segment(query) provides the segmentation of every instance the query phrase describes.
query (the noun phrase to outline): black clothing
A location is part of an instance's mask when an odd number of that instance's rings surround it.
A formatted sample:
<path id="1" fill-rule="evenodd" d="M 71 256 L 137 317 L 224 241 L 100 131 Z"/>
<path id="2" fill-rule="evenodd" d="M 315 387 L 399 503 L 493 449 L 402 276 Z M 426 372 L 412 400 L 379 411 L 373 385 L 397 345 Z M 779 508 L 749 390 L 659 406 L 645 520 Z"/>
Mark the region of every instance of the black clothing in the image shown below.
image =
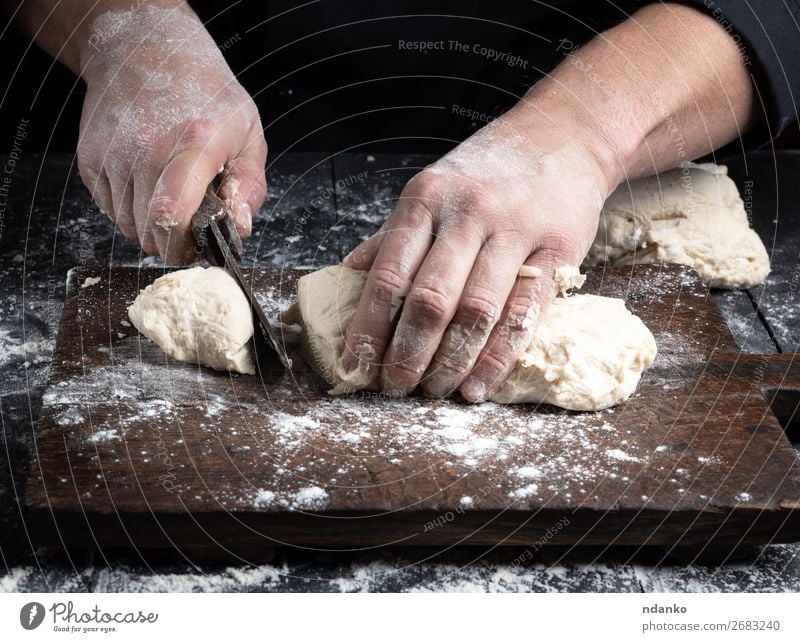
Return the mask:
<path id="1" fill-rule="evenodd" d="M 570 51 L 624 19 L 647 1 L 515 0 L 320 0 L 316 2 L 281 0 L 243 0 L 237 3 L 223 3 L 216 0 L 190 0 L 239 78 L 259 106 L 271 151 L 364 150 L 443 152 L 513 105 L 536 80 L 556 66 Z M 800 0 L 680 0 L 713 16 L 741 43 L 743 57 L 753 74 L 766 114 L 763 124 L 745 138 L 749 147 L 763 145 L 797 120 L 796 97 L 800 88 Z M 30 118 L 28 145 L 43 150 L 51 136 L 50 151 L 74 151 L 83 87 L 34 47 L 6 31 L 0 42 L 6 84 L 12 83 L 0 108 L 0 121 L 13 130 L 21 117 Z M 742 147 L 738 143 L 729 149 L 735 155 Z"/>

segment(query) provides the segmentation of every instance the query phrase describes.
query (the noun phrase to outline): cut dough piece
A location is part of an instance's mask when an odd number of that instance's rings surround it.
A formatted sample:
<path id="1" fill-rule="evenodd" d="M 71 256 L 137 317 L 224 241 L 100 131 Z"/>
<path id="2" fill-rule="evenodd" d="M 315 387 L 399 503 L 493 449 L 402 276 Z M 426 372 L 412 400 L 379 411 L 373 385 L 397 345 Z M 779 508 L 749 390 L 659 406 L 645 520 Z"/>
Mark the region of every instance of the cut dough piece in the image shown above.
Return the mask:
<path id="1" fill-rule="evenodd" d="M 624 265 L 668 262 L 688 265 L 696 269 L 707 286 L 723 288 L 747 288 L 763 282 L 769 272 L 769 259 L 763 242 L 750 227 L 744 205 L 733 180 L 727 176 L 727 167 L 710 164 L 688 163 L 683 167 L 654 176 L 633 180 L 618 187 L 607 200 L 603 208 L 596 238 L 585 260 L 585 265 Z"/>
<path id="2" fill-rule="evenodd" d="M 167 355 L 180 361 L 202 364 L 218 370 L 229 370 L 247 374 L 256 374 L 251 340 L 253 333 L 252 315 L 247 299 L 233 278 L 224 269 L 217 267 L 194 267 L 165 274 L 140 292 L 133 304 L 128 309 L 129 317 L 139 331 L 160 346 Z"/>
<path id="3" fill-rule="evenodd" d="M 555 300 L 537 326 L 525 355 L 504 386 L 493 400 L 502 403 L 543 402 L 574 410 L 599 410 L 623 401 L 634 391 L 642 373 L 653 361 L 657 350 L 653 336 L 640 319 L 629 312 L 622 300 L 590 295 L 575 295 L 568 298 Z M 333 386 L 330 394 L 343 394 L 368 387 L 372 384 L 365 372 L 345 373 L 341 364 L 345 336 L 369 273 L 335 265 L 304 276 L 298 281 L 298 306 L 303 333 L 304 355 L 315 370 Z"/>
<path id="4" fill-rule="evenodd" d="M 301 345 L 303 355 L 317 373 L 334 387 L 328 393 L 334 395 L 348 394 L 366 388 L 370 383 L 366 365 L 360 360 L 360 367 L 350 373 L 345 372 L 342 361 L 346 334 L 359 302 L 368 272 L 354 270 L 340 266 L 331 266 L 300 278 L 297 286 L 298 296 L 297 309 L 303 330 Z M 361 357 L 368 359 L 369 355 L 365 354 Z"/>
<path id="5" fill-rule="evenodd" d="M 493 397 L 493 401 L 504 403 L 543 402 L 572 410 L 599 410 L 613 406 L 628 398 L 636 390 L 642 372 L 651 365 L 656 355 L 656 345 L 652 334 L 640 319 L 628 311 L 623 300 L 586 294 L 576 294 L 566 298 L 555 298 L 535 329 L 530 344 L 500 391 Z"/>

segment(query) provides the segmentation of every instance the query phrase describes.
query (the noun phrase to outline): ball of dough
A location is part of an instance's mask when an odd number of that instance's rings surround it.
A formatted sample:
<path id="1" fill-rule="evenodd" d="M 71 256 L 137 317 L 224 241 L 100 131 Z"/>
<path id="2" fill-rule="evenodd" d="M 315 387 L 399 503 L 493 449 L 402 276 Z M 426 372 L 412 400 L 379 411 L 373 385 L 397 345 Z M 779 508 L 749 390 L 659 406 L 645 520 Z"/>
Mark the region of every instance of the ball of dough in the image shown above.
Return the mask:
<path id="1" fill-rule="evenodd" d="M 128 309 L 129 317 L 137 330 L 156 343 L 169 356 L 180 361 L 202 364 L 218 370 L 229 370 L 247 374 L 255 374 L 255 364 L 250 340 L 253 334 L 252 313 L 246 297 L 234 279 L 224 269 L 217 267 L 202 268 L 198 266 L 169 273 L 159 278 L 140 292 L 133 304 Z"/>
<path id="2" fill-rule="evenodd" d="M 529 347 L 504 386 L 493 400 L 502 403 L 543 402 L 574 410 L 600 410 L 627 399 L 637 386 L 641 373 L 652 363 L 656 353 L 655 339 L 640 319 L 629 312 L 622 300 L 590 295 L 576 295 L 555 300 L 538 324 Z M 367 278 L 367 273 L 335 265 L 302 277 L 298 284 L 298 309 L 303 332 L 304 355 L 318 373 L 332 385 L 331 394 L 342 394 L 370 386 L 370 382 L 363 372 L 344 373 L 341 362 L 345 336 Z"/>
<path id="3" fill-rule="evenodd" d="M 565 298 L 555 298 L 536 327 L 531 342 L 513 371 L 493 400 L 502 403 L 547 403 L 567 409 L 587 411 L 608 408 L 625 400 L 635 391 L 643 371 L 651 365 L 656 355 L 656 345 L 652 334 L 640 319 L 628 311 L 623 300 L 586 294 L 578 294 Z"/>
<path id="4" fill-rule="evenodd" d="M 370 381 L 366 366 L 349 373 L 343 368 L 342 359 L 346 335 L 366 281 L 367 272 L 354 270 L 339 265 L 324 268 L 299 279 L 297 288 L 299 320 L 303 328 L 301 348 L 305 358 L 318 374 L 334 387 L 328 392 L 333 395 L 346 394 L 369 387 Z"/>
<path id="5" fill-rule="evenodd" d="M 733 180 L 728 177 L 726 166 L 687 163 L 685 167 L 674 169 L 655 176 L 637 179 L 624 183 L 613 192 L 604 205 L 596 237 L 585 261 L 585 265 L 628 265 L 642 263 L 677 263 L 693 267 L 708 286 L 723 288 L 748 288 L 763 282 L 769 272 L 769 258 L 760 237 L 750 228 L 744 205 Z"/>

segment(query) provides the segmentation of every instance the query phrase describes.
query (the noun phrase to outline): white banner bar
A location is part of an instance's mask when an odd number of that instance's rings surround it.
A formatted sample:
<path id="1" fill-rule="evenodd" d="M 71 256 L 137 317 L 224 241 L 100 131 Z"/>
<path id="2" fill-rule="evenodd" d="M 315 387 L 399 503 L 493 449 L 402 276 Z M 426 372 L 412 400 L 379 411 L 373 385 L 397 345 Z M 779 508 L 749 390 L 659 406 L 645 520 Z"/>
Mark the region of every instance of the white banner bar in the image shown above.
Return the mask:
<path id="1" fill-rule="evenodd" d="M 380 642 L 443 639 L 467 642 L 473 640 L 503 641 L 561 639 L 609 640 L 619 642 L 630 640 L 800 640 L 799 596 L 795 594 L 327 594 L 0 594 L 0 640 L 98 639 L 127 640 L 205 640 L 217 635 L 222 642 L 259 639 Z"/>

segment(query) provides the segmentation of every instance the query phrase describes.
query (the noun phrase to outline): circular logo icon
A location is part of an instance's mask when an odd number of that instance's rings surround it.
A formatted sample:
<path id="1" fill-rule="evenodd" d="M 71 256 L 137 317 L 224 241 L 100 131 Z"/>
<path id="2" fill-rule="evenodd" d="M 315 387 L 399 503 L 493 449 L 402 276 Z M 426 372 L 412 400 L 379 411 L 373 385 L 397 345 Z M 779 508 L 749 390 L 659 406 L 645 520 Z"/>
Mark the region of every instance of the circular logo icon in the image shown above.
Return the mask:
<path id="1" fill-rule="evenodd" d="M 44 619 L 45 615 L 45 610 L 43 605 L 37 602 L 31 602 L 24 605 L 20 612 L 20 622 L 23 628 L 27 630 L 32 630 L 40 626 Z"/>

